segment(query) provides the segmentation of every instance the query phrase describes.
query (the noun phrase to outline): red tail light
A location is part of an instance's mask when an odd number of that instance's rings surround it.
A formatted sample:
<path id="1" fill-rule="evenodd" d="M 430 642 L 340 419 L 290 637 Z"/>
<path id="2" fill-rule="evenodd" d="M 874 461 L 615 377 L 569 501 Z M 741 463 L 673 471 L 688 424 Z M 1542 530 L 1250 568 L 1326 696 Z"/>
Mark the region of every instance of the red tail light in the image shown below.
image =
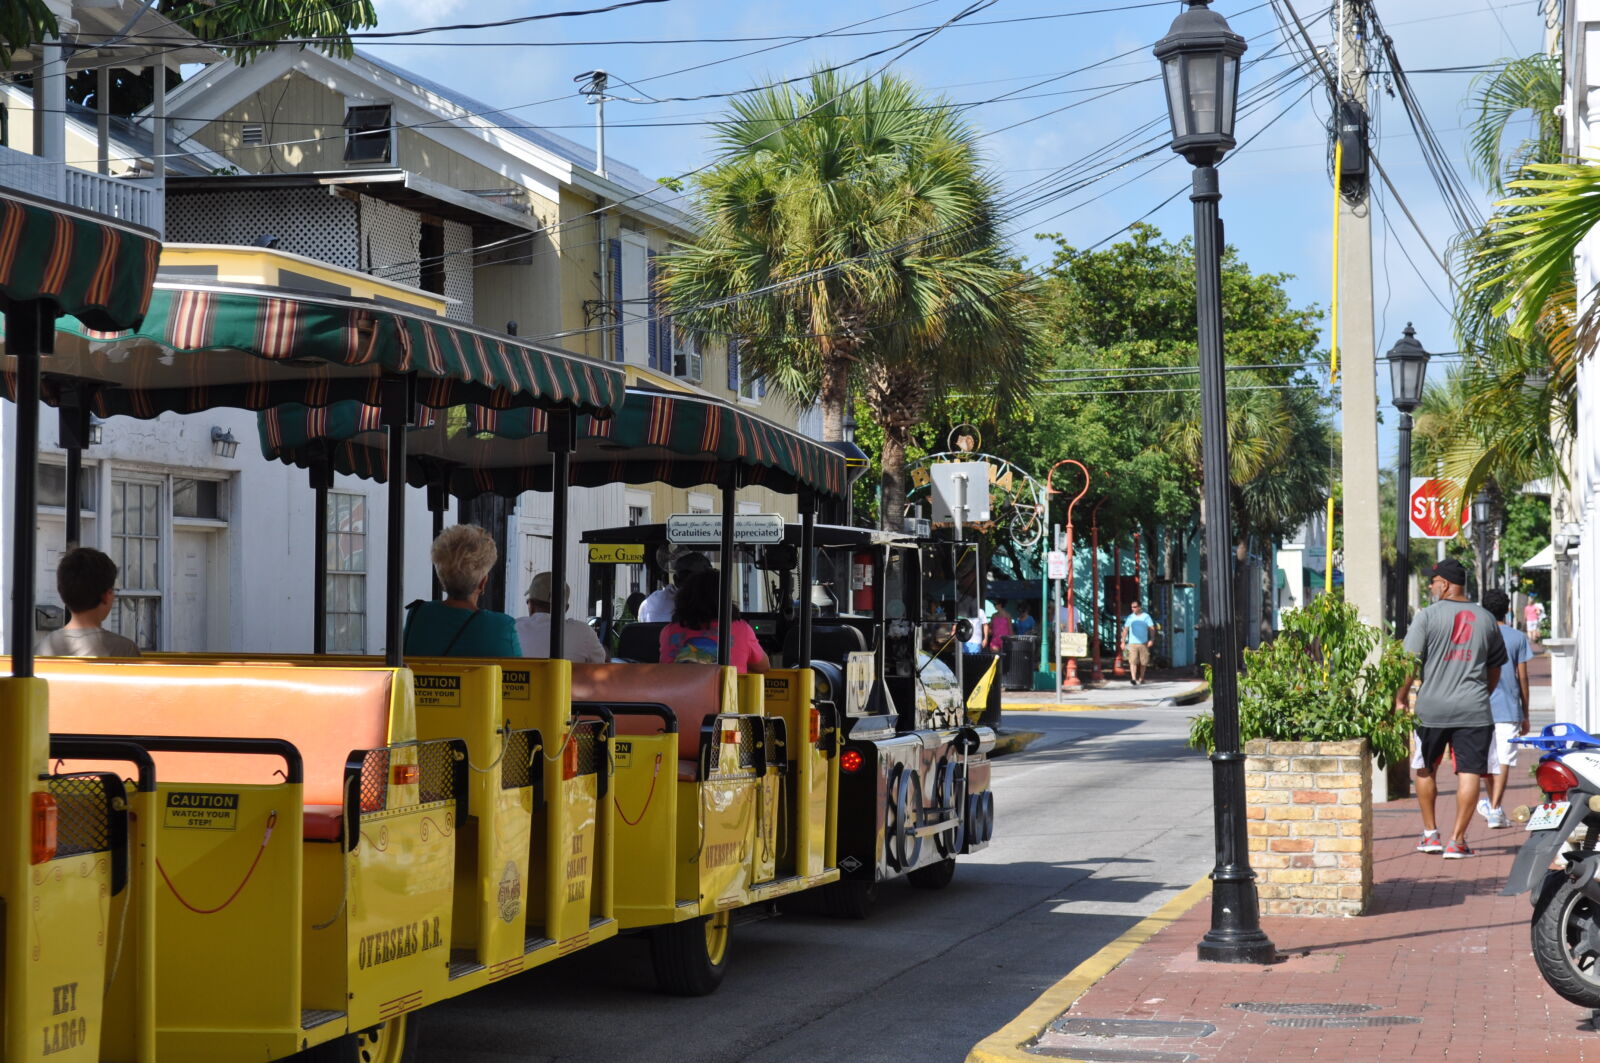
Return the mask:
<path id="1" fill-rule="evenodd" d="M 840 757 L 840 767 L 843 772 L 853 774 L 860 770 L 865 762 L 861 752 L 851 749 L 842 753 Z"/>
<path id="2" fill-rule="evenodd" d="M 821 732 L 821 715 L 818 709 L 812 708 L 809 714 L 809 737 L 811 742 L 815 743 L 820 740 Z"/>
<path id="3" fill-rule="evenodd" d="M 579 773 L 579 755 L 576 741 L 569 739 L 563 753 L 563 780 L 569 780 L 576 777 Z"/>
<path id="4" fill-rule="evenodd" d="M 419 766 L 412 764 L 395 765 L 392 770 L 393 781 L 395 785 L 404 785 L 416 783 L 419 778 Z"/>
<path id="5" fill-rule="evenodd" d="M 37 864 L 53 860 L 57 852 L 58 807 L 55 798 L 49 793 L 35 792 L 31 794 L 31 863 Z"/>
<path id="6" fill-rule="evenodd" d="M 1546 760 L 1539 765 L 1536 772 L 1537 785 L 1553 800 L 1563 800 L 1568 791 L 1578 785 L 1578 780 L 1572 770 L 1558 760 Z"/>

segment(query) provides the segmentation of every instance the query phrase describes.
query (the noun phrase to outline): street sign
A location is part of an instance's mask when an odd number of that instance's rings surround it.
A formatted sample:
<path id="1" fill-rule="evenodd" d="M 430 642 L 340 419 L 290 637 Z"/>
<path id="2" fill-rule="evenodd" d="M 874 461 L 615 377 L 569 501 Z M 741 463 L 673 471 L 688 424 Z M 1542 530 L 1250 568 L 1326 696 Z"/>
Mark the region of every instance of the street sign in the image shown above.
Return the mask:
<path id="1" fill-rule="evenodd" d="M 721 514 L 676 514 L 668 517 L 666 530 L 668 542 L 674 544 L 717 544 L 721 542 L 722 518 Z M 734 542 L 742 544 L 777 544 L 783 541 L 784 521 L 781 514 L 739 514 L 734 518 Z"/>
<path id="2" fill-rule="evenodd" d="M 644 561 L 645 548 L 643 544 L 590 544 L 588 548 L 588 559 L 591 564 L 638 564 Z"/>
<path id="3" fill-rule="evenodd" d="M 1470 508 L 1463 505 L 1460 481 L 1439 477 L 1434 478 L 1411 478 L 1409 512 L 1412 537 L 1431 539 L 1451 539 L 1468 527 Z"/>
<path id="4" fill-rule="evenodd" d="M 1047 578 L 1052 580 L 1067 579 L 1068 565 L 1067 555 L 1061 551 L 1049 551 L 1047 555 Z"/>
<path id="5" fill-rule="evenodd" d="M 1061 632 L 1059 636 L 1059 656 L 1066 658 L 1082 658 L 1088 656 L 1088 632 Z"/>

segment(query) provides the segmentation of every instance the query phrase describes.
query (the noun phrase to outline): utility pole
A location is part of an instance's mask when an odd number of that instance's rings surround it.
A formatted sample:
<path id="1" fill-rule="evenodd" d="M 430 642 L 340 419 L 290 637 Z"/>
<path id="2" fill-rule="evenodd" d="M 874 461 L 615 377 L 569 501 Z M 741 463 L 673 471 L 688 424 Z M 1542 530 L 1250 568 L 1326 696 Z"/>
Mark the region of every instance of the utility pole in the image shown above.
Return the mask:
<path id="1" fill-rule="evenodd" d="M 1384 618 L 1378 477 L 1377 417 L 1368 136 L 1365 0 L 1340 0 L 1337 36 L 1340 96 L 1336 110 L 1336 134 L 1339 139 L 1341 197 L 1339 207 L 1338 262 L 1338 329 L 1342 387 L 1344 548 L 1345 597 L 1368 623 L 1380 624 Z"/>

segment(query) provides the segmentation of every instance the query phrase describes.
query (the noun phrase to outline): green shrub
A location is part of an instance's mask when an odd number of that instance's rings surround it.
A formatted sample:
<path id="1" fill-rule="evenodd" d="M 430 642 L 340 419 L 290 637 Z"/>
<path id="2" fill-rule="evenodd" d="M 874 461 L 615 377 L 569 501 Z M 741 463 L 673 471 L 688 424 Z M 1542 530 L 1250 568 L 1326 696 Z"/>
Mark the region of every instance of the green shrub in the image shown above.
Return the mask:
<path id="1" fill-rule="evenodd" d="M 1333 595 L 1321 595 L 1303 609 L 1284 613 L 1282 630 L 1274 640 L 1255 650 L 1245 650 L 1245 668 L 1239 683 L 1240 734 L 1243 741 L 1259 738 L 1288 741 L 1341 741 L 1366 738 L 1383 766 L 1408 760 L 1412 718 L 1394 707 L 1394 693 L 1412 666 L 1412 657 L 1377 628 L 1362 622 L 1356 608 Z M 1207 752 L 1214 750 L 1214 718 L 1208 713 L 1191 718 L 1190 745 Z"/>

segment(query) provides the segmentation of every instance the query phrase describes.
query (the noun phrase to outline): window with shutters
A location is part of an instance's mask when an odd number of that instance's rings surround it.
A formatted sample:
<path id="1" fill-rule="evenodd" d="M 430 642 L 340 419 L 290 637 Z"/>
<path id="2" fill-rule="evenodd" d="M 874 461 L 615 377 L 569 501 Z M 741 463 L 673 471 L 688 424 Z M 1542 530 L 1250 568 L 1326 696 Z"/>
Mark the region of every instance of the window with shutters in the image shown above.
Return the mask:
<path id="1" fill-rule="evenodd" d="M 643 234 L 625 231 L 621 234 L 620 263 L 621 285 L 618 300 L 622 338 L 622 362 L 633 365 L 650 366 L 650 330 L 656 325 L 650 313 L 651 295 L 648 279 L 648 247 Z"/>
<path id="2" fill-rule="evenodd" d="M 765 383 L 748 371 L 742 363 L 739 340 L 730 338 L 727 345 L 728 373 L 728 389 L 740 397 L 741 401 L 751 404 L 758 404 L 765 393 Z"/>
<path id="3" fill-rule="evenodd" d="M 701 333 L 669 326 L 672 349 L 672 374 L 676 377 L 695 383 L 701 383 L 703 379 L 703 337 Z"/>

